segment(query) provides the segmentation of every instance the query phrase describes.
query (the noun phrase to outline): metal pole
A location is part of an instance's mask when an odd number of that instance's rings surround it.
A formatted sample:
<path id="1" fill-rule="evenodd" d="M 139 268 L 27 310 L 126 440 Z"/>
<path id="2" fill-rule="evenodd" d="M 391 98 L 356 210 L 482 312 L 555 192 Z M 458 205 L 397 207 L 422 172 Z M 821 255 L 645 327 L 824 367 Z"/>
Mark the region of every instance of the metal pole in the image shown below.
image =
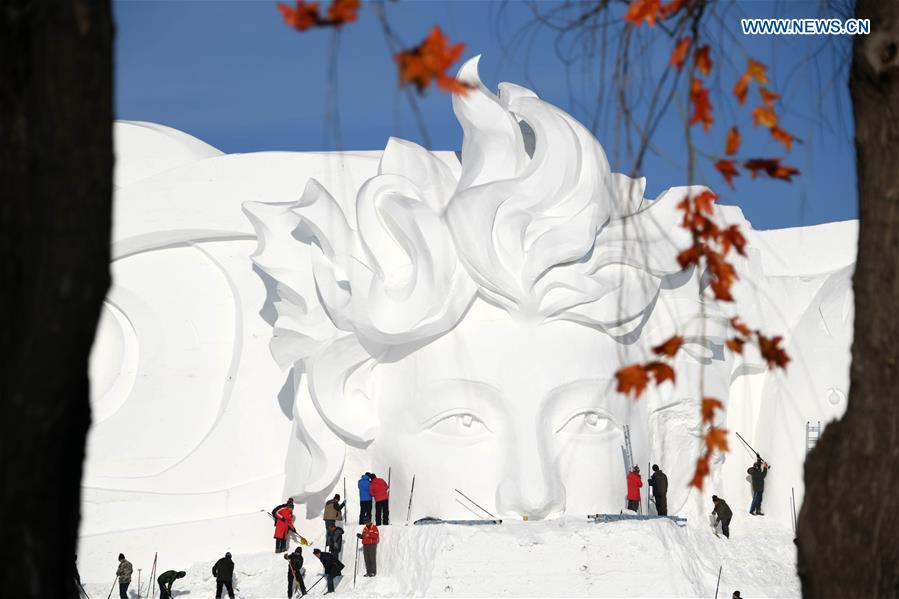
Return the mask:
<path id="1" fill-rule="evenodd" d="M 737 436 L 750 451 L 755 454 L 757 458 L 761 459 L 760 455 L 739 433 L 735 431 L 735 433 Z"/>
<path id="2" fill-rule="evenodd" d="M 137 586 L 138 590 L 138 599 L 140 599 L 141 595 L 141 573 L 142 569 L 139 568 L 138 571 L 139 573 L 138 578 L 138 582 Z"/>
<path id="3" fill-rule="evenodd" d="M 717 583 L 716 584 L 715 599 L 717 599 L 720 585 L 721 573 L 723 566 L 719 566 L 719 570 Z"/>
<path id="4" fill-rule="evenodd" d="M 414 491 L 415 479 L 415 474 L 413 477 L 410 492 L 409 500 L 407 510 L 407 518 L 406 525 L 408 526 L 410 520 L 411 512 L 411 508 Z"/>
<path id="5" fill-rule="evenodd" d="M 347 523 L 349 520 L 348 513 L 348 509 L 349 504 L 347 495 L 346 484 L 346 479 L 344 476 L 343 481 L 343 487 L 344 493 L 343 500 L 345 505 L 343 511 L 344 523 Z"/>
<path id="6" fill-rule="evenodd" d="M 793 512 L 794 536 L 795 536 L 797 531 L 798 525 L 798 521 L 797 517 L 795 497 L 795 493 L 793 488 L 791 488 L 791 492 Z"/>
<path id="7" fill-rule="evenodd" d="M 357 536 L 356 541 L 356 549 L 354 559 L 354 568 L 353 587 L 355 590 L 357 577 L 358 563 L 359 539 Z"/>
<path id="8" fill-rule="evenodd" d="M 485 509 L 463 493 L 457 489 L 453 489 L 456 492 L 487 514 L 492 518 L 496 519 L 497 517 Z"/>
<path id="9" fill-rule="evenodd" d="M 118 580 L 118 575 L 117 575 L 112 585 L 109 593 L 107 599 L 110 599 L 113 591 Z"/>

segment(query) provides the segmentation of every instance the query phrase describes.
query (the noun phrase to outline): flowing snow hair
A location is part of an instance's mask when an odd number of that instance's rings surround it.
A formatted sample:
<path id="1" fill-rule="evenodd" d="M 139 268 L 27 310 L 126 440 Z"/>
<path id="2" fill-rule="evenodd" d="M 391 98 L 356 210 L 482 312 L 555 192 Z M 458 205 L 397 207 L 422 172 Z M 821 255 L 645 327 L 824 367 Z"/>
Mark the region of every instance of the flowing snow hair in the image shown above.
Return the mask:
<path id="1" fill-rule="evenodd" d="M 248 202 L 243 208 L 258 233 L 259 247 L 252 260 L 268 284 L 275 312 L 271 353 L 283 368 L 293 367 L 295 434 L 307 453 L 287 459 L 294 470 L 303 470 L 291 490 L 305 499 L 327 493 L 341 472 L 346 443 L 363 448 L 375 438 L 378 420 L 366 387 L 371 369 L 388 350 L 412 351 L 456 327 L 475 298 L 501 307 L 518 319 L 533 321 L 570 320 L 628 341 L 637 336 L 662 286 L 680 272 L 674 248 L 688 245 L 674 205 L 692 189 L 673 188 L 654 201 L 643 200 L 645 181 L 613 173 L 601 145 L 579 122 L 524 88 L 504 82 L 495 96 L 478 79 L 477 57 L 462 65 L 458 77 L 473 86 L 469 94 L 453 96 L 453 109 L 465 132 L 458 175 L 441 158 L 412 142 L 391 138 L 382 154 L 377 175 L 367 180 L 351 199 L 336 197 L 312 178 L 298 201 L 275 204 Z M 304 401 L 303 372 L 311 401 Z"/>

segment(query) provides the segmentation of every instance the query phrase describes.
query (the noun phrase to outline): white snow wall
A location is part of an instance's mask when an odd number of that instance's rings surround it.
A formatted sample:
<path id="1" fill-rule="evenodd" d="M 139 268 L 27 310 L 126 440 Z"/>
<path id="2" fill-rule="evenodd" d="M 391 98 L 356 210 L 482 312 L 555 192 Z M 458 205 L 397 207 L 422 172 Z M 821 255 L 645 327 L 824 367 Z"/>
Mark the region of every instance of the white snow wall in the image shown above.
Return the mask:
<path id="1" fill-rule="evenodd" d="M 612 372 L 626 360 L 635 360 L 695 313 L 695 290 L 675 276 L 666 279 L 636 339 L 565 320 L 525 326 L 498 302 L 475 298 L 451 333 L 422 341 L 414 351 L 380 354 L 365 380 L 345 379 L 350 414 L 374 401 L 378 429 L 360 434 L 360 422 L 323 419 L 297 367 L 282 369 L 270 355 L 277 290 L 251 260 L 259 251 L 257 229 L 242 210 L 246 202 L 293 204 L 313 178 L 344 206 L 351 206 L 364 182 L 378 174 L 382 152 L 224 154 L 181 132 L 145 123 L 116 123 L 117 156 L 113 277 L 91 362 L 93 423 L 85 472 L 82 543 L 117 551 L 148 544 L 172 557 L 189 556 L 183 540 L 193 523 L 221 519 L 221 542 L 249 551 L 269 548 L 269 533 L 253 536 L 259 511 L 290 493 L 307 501 L 307 517 L 318 517 L 323 498 L 348 486 L 351 518 L 356 515 L 355 481 L 365 469 L 392 475 L 394 519 L 405 520 L 411 475 L 417 476 L 412 516 L 473 517 L 451 489 L 457 487 L 493 513 L 534 518 L 621 509 L 624 490 L 621 426 L 631 426 L 636 463 L 657 462 L 670 474 L 669 510 L 692 516 L 708 510 L 708 494 L 719 493 L 736 509 L 748 509 L 749 491 L 745 471 L 752 461 L 732 434 L 730 453 L 717 464 L 704 497 L 686 491 L 696 453 L 696 372 L 704 367 L 710 393 L 727 400 L 727 428 L 740 432 L 774 465 L 766 485 L 765 511 L 788 526 L 790 488 L 800 502 L 805 421 L 830 421 L 845 409 L 852 319 L 851 277 L 857 224 L 849 222 L 778 231 L 753 232 L 738 209 L 726 208 L 720 214 L 748 230 L 750 257 L 740 263 L 739 310 L 750 325 L 785 335 L 792 360 L 786 377 L 767 371 L 756 355 L 736 362 L 720 348 L 727 329 L 713 324 L 679 365 L 679 385 L 663 387 L 636 403 L 617 397 L 608 385 Z M 298 259 L 293 273 L 308 277 L 309 256 L 287 229 L 272 232 L 268 248 Z M 451 181 L 464 175 L 453 152 L 434 153 Z M 536 388 L 552 400 L 536 404 Z M 331 434 L 305 437 L 313 427 Z M 505 385 L 512 389 L 501 398 L 494 392 Z"/>

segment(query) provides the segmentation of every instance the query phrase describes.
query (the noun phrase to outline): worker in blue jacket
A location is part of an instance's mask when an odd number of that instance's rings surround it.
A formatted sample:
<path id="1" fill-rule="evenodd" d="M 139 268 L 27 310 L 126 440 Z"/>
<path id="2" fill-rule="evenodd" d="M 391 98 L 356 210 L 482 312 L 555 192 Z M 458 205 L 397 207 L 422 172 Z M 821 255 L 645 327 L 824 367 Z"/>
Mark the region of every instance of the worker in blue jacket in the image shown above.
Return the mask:
<path id="1" fill-rule="evenodd" d="M 362 525 L 371 521 L 372 517 L 373 499 L 370 490 L 370 483 L 373 476 L 370 472 L 365 472 L 360 478 L 358 482 L 359 495 L 360 499 L 360 507 L 359 524 Z"/>

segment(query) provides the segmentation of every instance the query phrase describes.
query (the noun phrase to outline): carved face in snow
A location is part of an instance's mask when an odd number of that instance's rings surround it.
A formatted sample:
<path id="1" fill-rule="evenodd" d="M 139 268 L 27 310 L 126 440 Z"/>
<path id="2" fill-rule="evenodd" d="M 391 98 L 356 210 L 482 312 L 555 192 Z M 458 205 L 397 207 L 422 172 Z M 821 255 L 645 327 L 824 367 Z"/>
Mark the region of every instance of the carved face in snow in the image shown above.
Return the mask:
<path id="1" fill-rule="evenodd" d="M 544 517 L 567 510 L 615 509 L 623 496 L 622 425 L 631 424 L 634 447 L 645 446 L 650 424 L 647 402 L 633 403 L 613 392 L 612 378 L 620 364 L 644 357 L 636 349 L 661 288 L 685 283 L 673 250 L 686 244 L 674 205 L 693 189 L 671 189 L 652 203 L 643 201 L 643 183 L 611 172 L 601 146 L 578 122 L 521 87 L 504 84 L 496 97 L 479 84 L 475 59 L 463 66 L 459 76 L 475 87 L 468 95 L 454 97 L 454 109 L 465 133 L 460 168 L 409 142 L 392 139 L 382 155 L 378 174 L 352 195 L 332 194 L 312 179 L 297 203 L 244 205 L 261 241 L 253 262 L 269 285 L 276 312 L 271 349 L 276 360 L 294 373 L 296 443 L 288 459 L 288 491 L 313 503 L 331 491 L 348 459 L 354 460 L 347 475 L 393 467 L 394 497 L 416 474 L 416 515 L 465 516 L 454 487 L 502 514 Z M 533 145 L 525 143 L 522 130 L 533 132 Z"/>

